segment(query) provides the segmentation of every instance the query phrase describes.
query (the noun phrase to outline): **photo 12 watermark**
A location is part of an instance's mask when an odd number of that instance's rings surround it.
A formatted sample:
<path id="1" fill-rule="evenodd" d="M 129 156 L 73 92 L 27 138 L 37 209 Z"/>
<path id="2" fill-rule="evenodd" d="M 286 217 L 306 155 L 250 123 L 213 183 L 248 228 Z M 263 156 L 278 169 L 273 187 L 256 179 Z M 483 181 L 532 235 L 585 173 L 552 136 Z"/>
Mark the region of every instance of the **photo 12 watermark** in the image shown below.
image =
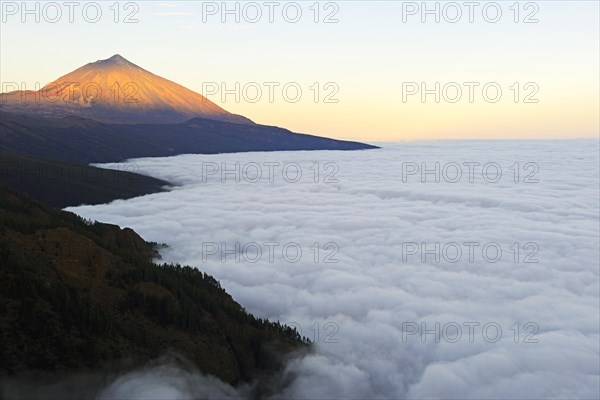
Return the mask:
<path id="1" fill-rule="evenodd" d="M 407 161 L 401 163 L 401 179 L 402 183 L 418 182 L 423 183 L 453 183 L 486 184 L 509 183 L 535 184 L 539 183 L 538 174 L 541 168 L 537 162 L 529 161 L 515 161 L 511 163 L 491 161 L 476 161 L 426 162 Z"/>
<path id="2" fill-rule="evenodd" d="M 539 15 L 540 7 L 538 2 L 508 1 L 493 2 L 465 1 L 461 2 L 451 1 L 422 1 L 418 2 L 412 1 L 402 1 L 401 6 L 401 19 L 402 23 L 416 22 L 421 23 L 445 23 L 449 24 L 466 23 L 479 23 L 496 24 L 502 21 L 509 21 L 513 23 L 534 24 L 539 23 Z"/>
<path id="3" fill-rule="evenodd" d="M 212 182 L 229 183 L 305 183 L 311 182 L 312 183 L 335 184 L 339 183 L 338 175 L 340 168 L 339 163 L 326 161 L 320 162 L 312 162 L 308 163 L 267 161 L 261 162 L 202 162 L 200 167 L 201 179 L 202 183 Z"/>
<path id="4" fill-rule="evenodd" d="M 509 84 L 503 84 L 494 81 L 482 82 L 473 81 L 463 82 L 405 82 L 402 82 L 402 103 L 472 103 L 481 102 L 491 104 L 499 103 L 503 98 L 508 99 L 515 103 L 531 104 L 535 104 L 539 103 L 538 95 L 540 91 L 539 85 L 535 82 L 513 82 Z"/>
<path id="5" fill-rule="evenodd" d="M 218 22 L 223 23 L 249 24 L 266 23 L 282 23 L 296 24 L 302 21 L 306 21 L 318 24 L 339 24 L 340 8 L 340 2 L 324 1 L 306 1 L 294 2 L 266 1 L 261 2 L 251 1 L 229 1 L 225 2 L 203 1 L 201 5 L 201 19 L 202 23 Z"/>
<path id="6" fill-rule="evenodd" d="M 215 98 L 222 103 L 232 102 L 237 103 L 257 103 L 261 101 L 265 101 L 269 103 L 281 102 L 290 103 L 297 103 L 306 98 L 314 103 L 335 104 L 339 103 L 339 97 L 340 87 L 337 83 L 332 81 L 322 82 L 313 82 L 309 84 L 304 84 L 293 81 L 282 82 L 272 81 L 267 82 L 203 82 L 201 94 L 207 99 L 210 97 Z"/>
<path id="7" fill-rule="evenodd" d="M 285 323 L 275 322 L 268 323 L 280 332 L 282 331 L 287 332 L 307 343 L 318 344 L 338 344 L 340 341 L 338 335 L 340 328 L 338 323 L 333 321 L 318 321 L 301 323 L 294 321 L 290 321 Z M 232 338 L 237 338 L 246 339 L 248 333 L 244 326 L 238 325 L 233 325 L 225 328 L 225 334 Z"/>
<path id="8" fill-rule="evenodd" d="M 0 103 L 17 103 L 40 104 L 44 103 L 52 105 L 64 104 L 81 105 L 100 103 L 108 103 L 130 105 L 143 104 L 140 97 L 140 87 L 138 83 L 130 81 L 122 82 L 117 81 L 111 82 L 109 86 L 103 86 L 99 82 L 91 81 L 83 83 L 73 81 L 51 82 L 43 86 L 40 82 L 34 83 L 33 87 L 24 82 L 1 82 Z"/>
<path id="9" fill-rule="evenodd" d="M 259 262 L 272 264 L 275 263 L 293 263 L 306 262 L 318 264 L 334 264 L 339 263 L 338 255 L 340 248 L 338 244 L 332 241 L 324 243 L 315 242 L 308 244 L 302 244 L 292 241 L 288 242 L 268 241 L 260 242 L 256 241 L 250 242 L 202 242 L 200 246 L 202 250 L 202 262 L 206 263 L 210 261 L 214 261 L 222 263 L 249 263 L 254 264 Z"/>
<path id="10" fill-rule="evenodd" d="M 475 263 L 497 263 L 502 261 L 506 261 L 517 264 L 522 264 L 539 263 L 537 256 L 540 248 L 539 244 L 533 241 L 522 242 L 516 242 L 505 244 L 494 242 L 466 241 L 459 242 L 453 241 L 448 242 L 402 242 L 401 247 L 401 257 L 402 263 L 422 263 L 437 264 L 444 263 L 455 264 L 460 262 Z"/>
<path id="11" fill-rule="evenodd" d="M 50 24 L 65 23 L 75 23 L 82 22 L 94 24 L 105 21 L 130 24 L 139 23 L 140 7 L 140 2 L 125 1 L 121 2 L 68 1 L 1 1 L 0 6 L 0 20 L 4 23 L 46 23 Z"/>
<path id="12" fill-rule="evenodd" d="M 110 169 L 95 167 L 91 165 L 79 165 L 49 161 L 41 161 L 24 159 L 22 160 L 2 160 L 0 163 L 0 182 L 5 181 L 17 183 L 47 183 L 78 184 L 95 183 L 102 182 L 107 184 L 120 185 L 124 185 L 134 182 L 139 169 L 138 165 L 133 162 L 114 163 L 110 165 Z"/>
<path id="13" fill-rule="evenodd" d="M 510 325 L 503 325 L 497 322 L 492 321 L 480 322 L 474 321 L 456 322 L 452 321 L 443 323 L 437 322 L 433 323 L 421 322 L 402 322 L 402 343 L 406 343 L 410 341 L 419 341 L 422 343 L 474 343 L 477 341 L 482 341 L 486 343 L 497 343 L 505 337 L 510 337 L 514 343 L 535 344 L 539 343 L 539 339 L 535 336 L 539 333 L 539 324 L 530 321 L 522 323 L 516 321 Z"/>
<path id="14" fill-rule="evenodd" d="M 340 329 L 338 323 L 331 321 L 327 321 L 319 323 L 319 321 L 308 324 L 304 324 L 304 325 L 294 321 L 288 321 L 285 325 L 291 327 L 297 331 L 300 336 L 308 339 L 311 343 L 334 344 L 340 343 L 337 335 Z"/>

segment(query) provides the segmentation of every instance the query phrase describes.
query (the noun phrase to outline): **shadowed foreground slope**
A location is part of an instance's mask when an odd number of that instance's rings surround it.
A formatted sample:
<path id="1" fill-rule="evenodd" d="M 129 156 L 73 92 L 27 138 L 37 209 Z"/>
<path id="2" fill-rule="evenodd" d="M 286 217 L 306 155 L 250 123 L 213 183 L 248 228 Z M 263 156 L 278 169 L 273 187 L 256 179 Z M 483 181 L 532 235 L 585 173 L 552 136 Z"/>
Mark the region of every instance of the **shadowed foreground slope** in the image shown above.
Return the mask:
<path id="1" fill-rule="evenodd" d="M 351 150 L 372 149 L 377 147 L 356 142 L 344 141 L 296 133 L 281 128 L 256 124 L 248 125 L 196 118 L 180 124 L 142 124 L 134 125 L 101 123 L 97 121 L 78 117 L 52 118 L 41 118 L 0 112 L 0 148 L 5 150 L 37 157 L 84 164 L 117 162 L 140 157 L 162 157 L 183 154 L 210 154 L 257 151 L 310 150 Z"/>
<path id="2" fill-rule="evenodd" d="M 116 199 L 123 199 L 140 196 L 161 191 L 170 186 L 169 182 L 135 173 L 135 164 L 130 163 L 117 165 L 120 169 L 109 170 L 92 166 L 39 158 L 0 150 L 0 184 L 4 184 L 13 189 L 23 193 L 49 206 L 61 208 L 86 204 L 98 204 L 107 203 Z"/>
<path id="3" fill-rule="evenodd" d="M 86 221 L 71 213 L 49 208 L 0 185 L 0 378 L 32 370 L 53 371 L 83 371 L 100 367 L 106 362 L 127 360 L 131 366 L 138 366 L 170 350 L 177 352 L 193 362 L 202 373 L 214 375 L 231 384 L 236 384 L 266 377 L 279 368 L 286 353 L 308 347 L 293 328 L 253 317 L 229 296 L 214 278 L 193 268 L 170 265 L 155 265 L 149 260 L 157 255 L 152 244 L 146 242 L 131 229 Z"/>
<path id="4" fill-rule="evenodd" d="M 43 118 L 0 112 L 0 150 L 1 164 L 0 182 L 12 188 L 23 192 L 48 205 L 60 207 L 105 203 L 117 199 L 128 198 L 161 191 L 169 183 L 160 180 L 135 174 L 136 170 L 135 163 L 129 162 L 118 166 L 126 169 L 115 172 L 86 166 L 91 163 L 119 163 L 132 158 L 143 157 L 160 157 L 194 153 L 199 154 L 210 154 L 255 151 L 308 150 L 355 150 L 377 148 L 366 144 L 293 133 L 285 129 L 255 124 L 240 124 L 198 118 L 177 124 L 141 124 L 137 125 L 109 124 L 74 116 L 62 118 Z"/>

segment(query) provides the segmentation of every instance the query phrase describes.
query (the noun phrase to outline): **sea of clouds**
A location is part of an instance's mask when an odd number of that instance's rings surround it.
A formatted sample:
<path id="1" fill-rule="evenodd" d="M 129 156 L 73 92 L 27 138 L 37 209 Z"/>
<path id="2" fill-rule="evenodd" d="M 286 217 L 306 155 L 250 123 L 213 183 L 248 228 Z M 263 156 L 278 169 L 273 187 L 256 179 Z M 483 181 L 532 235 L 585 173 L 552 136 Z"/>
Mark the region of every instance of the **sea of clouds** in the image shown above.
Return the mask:
<path id="1" fill-rule="evenodd" d="M 131 227 L 147 240 L 169 244 L 162 252 L 163 261 L 192 265 L 216 277 L 234 298 L 254 315 L 292 324 L 316 344 L 316 352 L 289 362 L 284 373 L 294 379 L 278 397 L 293 398 L 600 398 L 599 271 L 599 148 L 597 140 L 567 141 L 451 141 L 384 144 L 382 149 L 350 152 L 323 151 L 195 155 L 132 160 L 140 172 L 178 184 L 171 191 L 100 205 L 68 208 L 84 217 Z M 150 388 L 161 397 L 182 397 L 214 393 L 214 397 L 233 396 L 233 389 L 209 377 L 173 373 L 141 371 L 119 378 L 102 393 L 101 398 L 148 397 Z"/>

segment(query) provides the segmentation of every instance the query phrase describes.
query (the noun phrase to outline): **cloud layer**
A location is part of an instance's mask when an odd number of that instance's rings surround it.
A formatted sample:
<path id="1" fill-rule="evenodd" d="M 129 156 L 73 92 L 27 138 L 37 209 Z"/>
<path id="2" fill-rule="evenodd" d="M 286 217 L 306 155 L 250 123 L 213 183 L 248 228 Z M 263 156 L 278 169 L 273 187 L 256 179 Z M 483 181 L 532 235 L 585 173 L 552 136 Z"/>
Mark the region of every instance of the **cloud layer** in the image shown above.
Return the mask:
<path id="1" fill-rule="evenodd" d="M 181 184 L 172 191 L 103 205 L 70 208 L 84 217 L 131 227 L 148 240 L 169 244 L 162 257 L 167 261 L 192 265 L 215 276 L 235 299 L 255 315 L 294 324 L 317 343 L 318 353 L 291 361 L 285 370 L 292 382 L 281 395 L 290 398 L 599 398 L 599 166 L 597 141 L 458 141 L 389 144 L 380 150 L 353 152 L 295 152 L 195 155 L 135 160 L 140 172 Z M 236 260 L 231 250 L 254 242 L 264 251 L 272 243 L 278 243 L 272 261 L 265 255 L 255 263 L 247 253 Z M 281 252 L 282 246 L 294 242 L 302 251 L 302 259 L 292 263 Z M 217 254 L 207 256 L 207 243 L 217 244 Z M 269 180 L 267 163 L 275 163 Z M 297 180 L 295 170 L 303 172 Z"/>

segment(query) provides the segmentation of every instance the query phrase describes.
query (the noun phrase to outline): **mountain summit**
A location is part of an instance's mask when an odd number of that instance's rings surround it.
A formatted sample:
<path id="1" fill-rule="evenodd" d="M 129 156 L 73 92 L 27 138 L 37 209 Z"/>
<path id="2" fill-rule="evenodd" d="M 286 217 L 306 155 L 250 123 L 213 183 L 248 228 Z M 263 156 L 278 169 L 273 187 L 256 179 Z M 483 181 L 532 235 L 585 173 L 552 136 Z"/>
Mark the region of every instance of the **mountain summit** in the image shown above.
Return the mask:
<path id="1" fill-rule="evenodd" d="M 129 64 L 134 65 L 120 55 L 119 54 L 115 54 L 115 55 L 105 60 L 99 60 L 98 62 L 108 63 L 121 64 Z"/>
<path id="2" fill-rule="evenodd" d="M 117 53 L 110 58 L 89 63 L 59 78 L 37 91 L 15 91 L 3 94 L 1 104 L 2 110 L 20 113 L 59 117 L 67 115 L 77 115 L 106 122 L 129 123 L 176 123 L 195 118 L 202 118 L 236 123 L 253 124 L 249 119 L 226 111 L 203 96 L 176 83 L 154 74 L 129 61 Z"/>

